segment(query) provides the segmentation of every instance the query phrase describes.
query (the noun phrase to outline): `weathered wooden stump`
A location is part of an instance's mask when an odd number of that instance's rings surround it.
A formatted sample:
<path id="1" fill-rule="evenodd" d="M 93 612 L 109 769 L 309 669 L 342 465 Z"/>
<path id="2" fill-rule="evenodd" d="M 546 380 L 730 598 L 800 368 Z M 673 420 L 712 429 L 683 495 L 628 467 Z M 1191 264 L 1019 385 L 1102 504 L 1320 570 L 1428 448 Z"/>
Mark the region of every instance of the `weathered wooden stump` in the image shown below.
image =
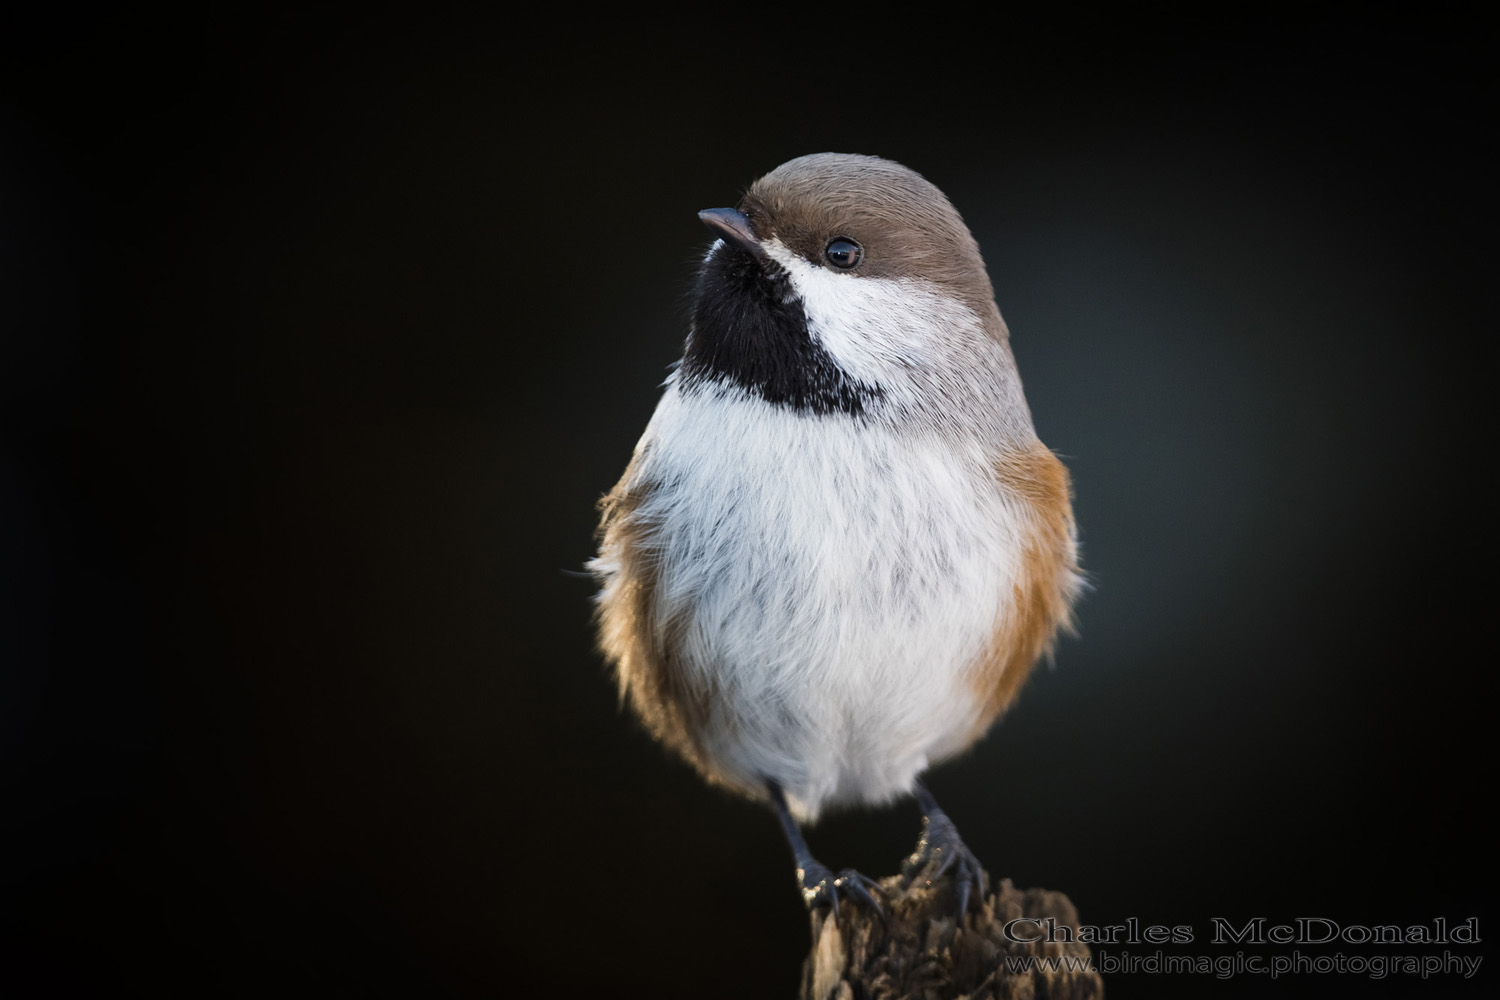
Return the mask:
<path id="1" fill-rule="evenodd" d="M 964 927 L 957 926 L 955 888 L 947 876 L 931 884 L 918 879 L 908 887 L 902 876 L 882 879 L 879 897 L 886 920 L 866 907 L 845 899 L 836 918 L 820 911 L 812 915 L 812 948 L 803 966 L 802 1000 L 1038 1000 L 1096 1000 L 1103 996 L 1103 981 L 1091 968 L 1089 946 L 1069 939 L 1077 935 L 1061 928 L 1077 929 L 1078 915 L 1066 895 L 1041 889 L 1018 890 L 1006 879 L 984 899 L 982 907 L 972 908 Z M 1053 919 L 1053 941 L 1047 941 L 1047 917 Z"/>

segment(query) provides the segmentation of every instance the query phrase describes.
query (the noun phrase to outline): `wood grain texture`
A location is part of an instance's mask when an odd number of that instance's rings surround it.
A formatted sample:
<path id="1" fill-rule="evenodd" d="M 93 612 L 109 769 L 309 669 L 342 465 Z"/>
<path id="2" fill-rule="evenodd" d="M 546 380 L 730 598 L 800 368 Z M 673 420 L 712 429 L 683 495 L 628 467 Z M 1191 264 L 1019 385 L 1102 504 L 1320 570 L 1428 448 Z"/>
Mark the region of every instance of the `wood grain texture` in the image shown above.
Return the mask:
<path id="1" fill-rule="evenodd" d="M 884 921 L 865 906 L 845 902 L 836 917 L 819 911 L 811 917 L 812 946 L 803 966 L 801 1000 L 983 1000 L 1096 1000 L 1104 995 L 1103 979 L 1092 970 L 1089 945 L 1076 942 L 1014 941 L 1004 933 L 1007 922 L 1020 918 L 1053 919 L 1058 927 L 1077 928 L 1080 919 L 1066 895 L 1042 889 L 1018 890 L 1006 879 L 972 912 L 965 927 L 956 925 L 954 884 L 946 876 L 932 884 L 917 880 L 908 886 L 900 875 L 882 880 L 879 896 L 887 916 Z M 1025 965 L 1027 959 L 1061 960 L 1057 969 Z M 1029 922 L 1016 925 L 1016 937 L 1036 936 L 1036 927 Z"/>

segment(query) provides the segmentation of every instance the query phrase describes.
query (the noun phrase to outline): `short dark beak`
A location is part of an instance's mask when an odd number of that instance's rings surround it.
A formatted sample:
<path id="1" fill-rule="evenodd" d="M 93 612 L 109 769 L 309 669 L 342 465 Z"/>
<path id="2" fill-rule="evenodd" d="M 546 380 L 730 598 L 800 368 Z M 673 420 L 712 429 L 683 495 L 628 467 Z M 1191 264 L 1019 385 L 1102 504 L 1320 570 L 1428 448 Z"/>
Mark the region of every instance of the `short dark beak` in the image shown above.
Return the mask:
<path id="1" fill-rule="evenodd" d="M 699 216 L 701 221 L 725 240 L 759 258 L 766 257 L 765 251 L 754 231 L 750 219 L 739 211 L 731 208 L 717 208 L 700 211 Z"/>

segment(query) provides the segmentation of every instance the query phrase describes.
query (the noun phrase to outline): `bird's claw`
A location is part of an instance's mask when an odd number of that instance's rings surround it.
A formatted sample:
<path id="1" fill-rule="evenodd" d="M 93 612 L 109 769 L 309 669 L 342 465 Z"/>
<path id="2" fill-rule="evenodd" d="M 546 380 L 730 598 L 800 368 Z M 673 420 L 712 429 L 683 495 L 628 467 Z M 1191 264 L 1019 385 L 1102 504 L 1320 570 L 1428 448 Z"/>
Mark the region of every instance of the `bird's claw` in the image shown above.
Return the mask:
<path id="1" fill-rule="evenodd" d="M 984 899 L 987 890 L 986 875 L 977 858 L 960 837 L 952 821 L 940 812 L 924 818 L 923 833 L 913 854 L 903 863 L 902 874 L 909 888 L 914 882 L 931 886 L 951 870 L 958 897 L 958 912 L 961 917 L 966 913 L 973 898 Z"/>
<path id="2" fill-rule="evenodd" d="M 836 876 L 825 866 L 814 861 L 797 871 L 802 896 L 809 911 L 824 907 L 829 908 L 834 916 L 838 915 L 840 893 L 867 905 L 883 919 L 885 915 L 879 903 L 869 890 L 880 888 L 877 881 L 853 869 L 845 869 Z"/>

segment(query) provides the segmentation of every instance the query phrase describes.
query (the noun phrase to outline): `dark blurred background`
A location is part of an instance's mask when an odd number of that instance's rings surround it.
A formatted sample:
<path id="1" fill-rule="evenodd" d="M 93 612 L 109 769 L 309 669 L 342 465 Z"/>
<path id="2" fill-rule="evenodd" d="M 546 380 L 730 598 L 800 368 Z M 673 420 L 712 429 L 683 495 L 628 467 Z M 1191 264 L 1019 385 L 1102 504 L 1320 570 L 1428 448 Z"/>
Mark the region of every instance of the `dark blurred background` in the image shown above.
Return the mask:
<path id="1" fill-rule="evenodd" d="M 786 850 L 771 814 L 704 786 L 622 714 L 589 630 L 593 504 L 621 472 L 683 338 L 693 261 L 710 240 L 694 217 L 793 155 L 825 150 L 879 153 L 918 169 L 952 197 L 983 246 L 1042 438 L 1069 461 L 1092 591 L 1071 639 L 985 743 L 930 777 L 934 790 L 995 876 L 1069 892 L 1086 922 L 1191 925 L 1194 955 L 1292 954 L 1292 947 L 1213 945 L 1211 920 L 1319 916 L 1355 925 L 1487 921 L 1494 882 L 1478 803 L 1492 794 L 1487 502 L 1493 275 L 1487 28 L 1429 7 L 1402 20 L 1019 21 L 1001 9 L 978 20 L 874 22 L 873 8 L 834 9 L 823 26 L 778 8 L 742 8 L 723 24 L 517 20 L 511 15 L 369 5 L 339 14 L 199 13 L 187 20 L 122 7 L 68 8 L 0 32 L 0 992 L 8 996 L 248 995 L 790 997 L 808 937 Z M 1107 976 L 1111 997 L 1479 993 L 1479 978 Z M 809 835 L 824 861 L 890 874 L 919 832 L 910 804 L 829 819 Z M 1415 944 L 1365 954 L 1442 954 Z"/>

